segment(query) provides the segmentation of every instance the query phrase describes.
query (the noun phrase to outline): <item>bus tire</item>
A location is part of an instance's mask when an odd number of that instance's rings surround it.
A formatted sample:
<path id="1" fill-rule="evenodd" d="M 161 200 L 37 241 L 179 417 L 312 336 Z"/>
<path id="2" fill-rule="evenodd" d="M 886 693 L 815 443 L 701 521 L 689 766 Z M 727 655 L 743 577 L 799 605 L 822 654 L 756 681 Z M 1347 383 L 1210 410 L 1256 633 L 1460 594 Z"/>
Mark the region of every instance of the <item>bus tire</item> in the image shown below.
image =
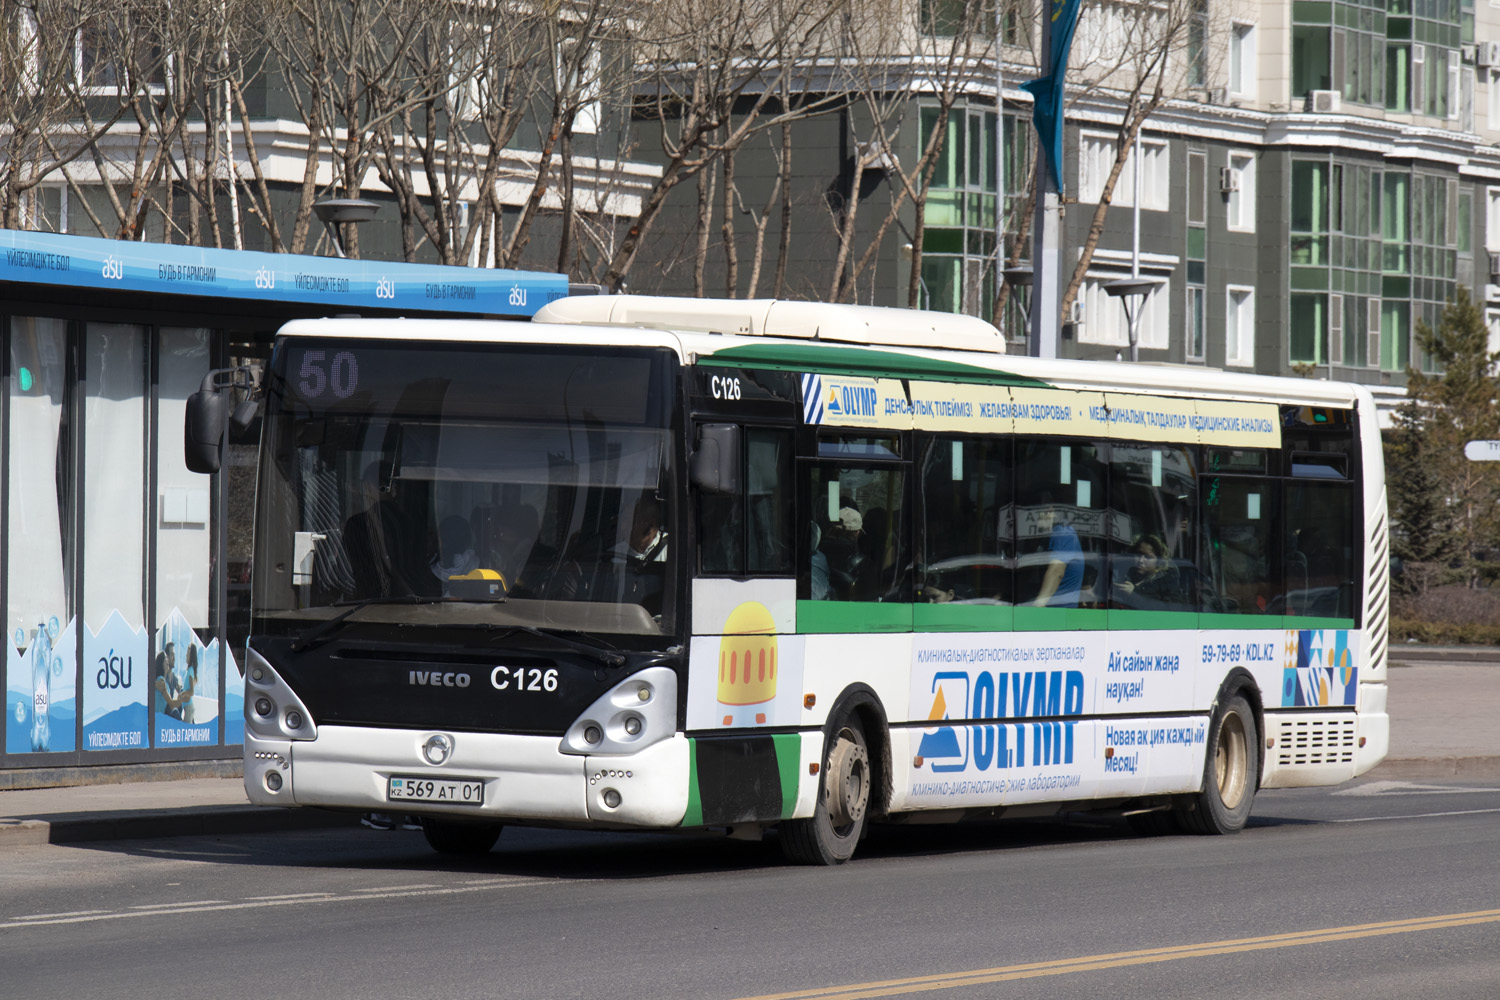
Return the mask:
<path id="1" fill-rule="evenodd" d="M 473 856 L 487 854 L 498 840 L 503 828 L 500 823 L 476 823 L 450 820 L 423 815 L 420 819 L 422 831 L 430 847 L 439 854 L 465 856 Z"/>
<path id="2" fill-rule="evenodd" d="M 785 857 L 794 863 L 826 866 L 844 863 L 851 858 L 862 835 L 871 797 L 872 775 L 868 746 L 859 720 L 851 714 L 834 727 L 825 748 L 819 797 L 812 818 L 785 820 L 780 825 L 780 843 Z"/>
<path id="3" fill-rule="evenodd" d="M 1260 743 L 1255 715 L 1248 701 L 1241 692 L 1237 691 L 1218 703 L 1209 727 L 1203 788 L 1178 817 L 1187 832 L 1209 835 L 1233 834 L 1242 829 L 1249 817 L 1258 785 L 1260 769 Z"/>

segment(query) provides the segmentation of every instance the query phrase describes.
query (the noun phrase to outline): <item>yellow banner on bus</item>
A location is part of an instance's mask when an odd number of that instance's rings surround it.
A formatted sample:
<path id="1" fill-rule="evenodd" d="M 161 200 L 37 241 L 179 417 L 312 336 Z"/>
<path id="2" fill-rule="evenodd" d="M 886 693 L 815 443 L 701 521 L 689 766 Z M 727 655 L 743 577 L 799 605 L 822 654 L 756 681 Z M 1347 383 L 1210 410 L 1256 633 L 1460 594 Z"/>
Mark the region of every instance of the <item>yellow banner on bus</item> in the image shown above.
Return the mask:
<path id="1" fill-rule="evenodd" d="M 1276 404 L 1207 400 L 1115 392 L 1024 387 L 1011 387 L 821 375 L 803 375 L 804 415 L 808 423 L 836 426 L 983 434 L 1008 434 L 1214 445 L 1222 447 L 1280 447 L 1279 416 Z"/>

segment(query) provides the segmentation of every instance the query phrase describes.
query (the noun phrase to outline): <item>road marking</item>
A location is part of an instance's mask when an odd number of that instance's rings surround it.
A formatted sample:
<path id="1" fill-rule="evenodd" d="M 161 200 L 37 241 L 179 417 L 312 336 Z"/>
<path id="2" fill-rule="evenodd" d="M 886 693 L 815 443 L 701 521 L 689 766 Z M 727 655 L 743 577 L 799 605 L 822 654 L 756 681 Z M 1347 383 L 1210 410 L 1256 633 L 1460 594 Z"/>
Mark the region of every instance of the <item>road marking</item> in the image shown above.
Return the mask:
<path id="1" fill-rule="evenodd" d="M 77 911 L 72 913 L 34 915 L 0 919 L 0 931 L 11 929 L 59 924 L 89 923 L 128 918 L 137 920 L 152 917 L 218 911 L 249 910 L 272 907 L 385 899 L 467 894 L 492 889 L 503 889 L 536 884 L 541 880 L 529 878 L 487 880 L 461 884 L 456 886 L 427 888 L 355 889 L 339 893 L 311 893 L 266 897 L 251 897 L 229 902 L 208 901 L 128 907 L 120 910 Z"/>
<path id="2" fill-rule="evenodd" d="M 151 911 L 164 909 L 187 908 L 196 908 L 215 905 L 224 903 L 224 900 L 204 900 L 200 901 L 189 901 L 132 905 L 129 909 L 137 911 Z"/>
<path id="3" fill-rule="evenodd" d="M 747 997 L 740 1000 L 856 1000 L 935 991 L 944 989 L 1149 964 L 1192 958 L 1199 958 L 1490 923 L 1500 923 L 1500 910 L 1480 911 L 1227 940 L 1016 965 Z"/>
<path id="4" fill-rule="evenodd" d="M 434 884 L 413 884 L 411 885 L 401 885 L 380 887 L 360 888 L 351 891 L 361 893 L 381 893 L 397 891 L 405 891 L 441 888 L 441 886 Z"/>
<path id="5" fill-rule="evenodd" d="M 1380 816 L 1336 819 L 1325 821 L 1331 823 L 1356 823 L 1431 818 L 1500 813 L 1500 807 L 1474 810 L 1450 811 L 1394 816 Z"/>
<path id="6" fill-rule="evenodd" d="M 14 918 L 19 921 L 41 921 L 55 918 L 89 916 L 109 912 L 101 910 L 86 910 L 55 913 L 27 915 Z"/>
<path id="7" fill-rule="evenodd" d="M 1329 793 L 1334 796 L 1365 797 L 1399 794 L 1467 794 L 1500 792 L 1500 788 L 1456 787 L 1387 780 L 1377 780 Z"/>

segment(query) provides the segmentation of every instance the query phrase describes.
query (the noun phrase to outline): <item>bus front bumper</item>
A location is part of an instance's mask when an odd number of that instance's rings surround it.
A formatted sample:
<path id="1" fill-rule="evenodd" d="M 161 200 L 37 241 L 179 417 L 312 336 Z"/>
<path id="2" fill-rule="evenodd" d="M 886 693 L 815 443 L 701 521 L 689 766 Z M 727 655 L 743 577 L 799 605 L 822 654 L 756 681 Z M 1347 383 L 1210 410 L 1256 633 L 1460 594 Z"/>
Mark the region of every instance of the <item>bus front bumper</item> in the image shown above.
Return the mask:
<path id="1" fill-rule="evenodd" d="M 453 745 L 447 761 L 436 767 L 423 757 L 423 746 L 437 731 L 358 728 L 320 725 L 316 740 L 266 740 L 246 731 L 244 778 L 247 795 L 253 803 L 274 806 L 309 806 L 379 812 L 464 816 L 491 821 L 517 820 L 609 826 L 670 827 L 680 825 L 688 807 L 689 743 L 680 733 L 627 756 L 564 754 L 558 738 L 484 733 L 445 733 Z M 470 805 L 389 799 L 391 778 L 479 781 L 483 787 L 483 803 Z"/>

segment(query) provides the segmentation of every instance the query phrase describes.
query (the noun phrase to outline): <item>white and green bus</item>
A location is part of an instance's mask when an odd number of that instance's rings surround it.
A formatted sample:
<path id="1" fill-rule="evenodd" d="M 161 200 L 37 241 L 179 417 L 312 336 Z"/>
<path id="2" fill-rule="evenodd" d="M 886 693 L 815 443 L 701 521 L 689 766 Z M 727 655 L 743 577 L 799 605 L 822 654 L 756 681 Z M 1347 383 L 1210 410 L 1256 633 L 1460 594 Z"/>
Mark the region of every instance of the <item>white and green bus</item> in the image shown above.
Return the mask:
<path id="1" fill-rule="evenodd" d="M 772 828 L 792 860 L 828 864 L 849 859 L 867 824 L 1110 809 L 1144 831 L 1237 832 L 1259 788 L 1335 784 L 1370 770 L 1388 752 L 1386 487 L 1371 396 L 1353 384 L 1255 377 L 1200 368 L 1007 357 L 995 328 L 967 317 L 822 304 L 600 296 L 555 301 L 529 322 L 346 319 L 295 321 L 282 330 L 265 376 L 246 701 L 245 786 L 254 803 L 416 815 L 437 851 L 488 852 L 505 824 L 719 830 L 750 837 Z"/>

